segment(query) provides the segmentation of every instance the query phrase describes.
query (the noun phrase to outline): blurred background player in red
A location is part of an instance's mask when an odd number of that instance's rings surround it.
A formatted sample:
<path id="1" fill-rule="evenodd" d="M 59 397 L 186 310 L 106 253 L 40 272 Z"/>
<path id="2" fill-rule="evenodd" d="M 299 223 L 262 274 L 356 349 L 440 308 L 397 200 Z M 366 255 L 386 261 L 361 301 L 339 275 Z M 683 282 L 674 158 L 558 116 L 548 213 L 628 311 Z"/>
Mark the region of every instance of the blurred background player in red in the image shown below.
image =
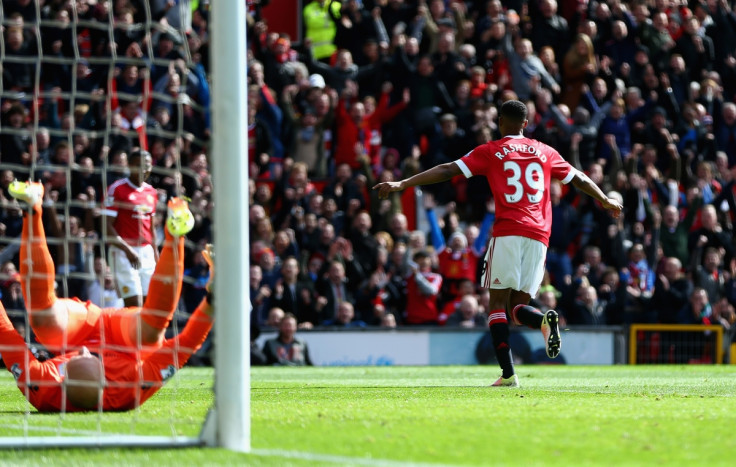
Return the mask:
<path id="1" fill-rule="evenodd" d="M 127 159 L 131 175 L 110 185 L 108 189 L 103 213 L 106 217 L 107 234 L 109 238 L 109 263 L 114 275 L 119 293 L 126 306 L 142 306 L 148 293 L 149 285 L 158 257 L 156 232 L 152 225 L 158 201 L 158 191 L 146 182 L 153 168 L 151 155 L 146 151 L 135 149 Z"/>

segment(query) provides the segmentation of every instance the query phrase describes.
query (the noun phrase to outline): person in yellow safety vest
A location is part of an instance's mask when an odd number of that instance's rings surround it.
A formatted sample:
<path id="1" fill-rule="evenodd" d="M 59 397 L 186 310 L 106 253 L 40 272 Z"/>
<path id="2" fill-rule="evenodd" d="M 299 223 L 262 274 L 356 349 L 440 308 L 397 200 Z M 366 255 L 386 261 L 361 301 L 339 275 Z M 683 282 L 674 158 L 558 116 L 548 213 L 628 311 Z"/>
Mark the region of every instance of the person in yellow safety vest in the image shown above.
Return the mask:
<path id="1" fill-rule="evenodd" d="M 336 26 L 335 21 L 340 18 L 341 5 L 339 1 L 335 0 L 314 0 L 305 6 L 303 10 L 303 17 L 306 30 L 305 35 L 305 39 L 310 39 L 312 43 L 312 51 L 313 55 L 316 60 L 322 60 L 331 57 L 336 50 L 334 43 L 334 39 L 336 34 Z"/>

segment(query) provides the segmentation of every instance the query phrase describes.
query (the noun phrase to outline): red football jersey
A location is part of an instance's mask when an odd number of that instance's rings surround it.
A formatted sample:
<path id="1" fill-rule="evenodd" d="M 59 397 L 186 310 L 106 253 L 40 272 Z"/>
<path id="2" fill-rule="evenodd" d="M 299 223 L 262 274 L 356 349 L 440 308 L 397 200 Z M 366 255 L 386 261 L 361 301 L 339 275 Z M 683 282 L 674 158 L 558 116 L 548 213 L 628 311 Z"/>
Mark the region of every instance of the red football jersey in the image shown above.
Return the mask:
<path id="1" fill-rule="evenodd" d="M 129 179 L 125 178 L 117 181 L 108 187 L 104 214 L 116 217 L 114 225 L 117 232 L 126 242 L 134 246 L 140 246 L 152 244 L 152 217 L 155 215 L 158 193 L 150 184 L 144 182 L 140 187 L 134 185 Z"/>
<path id="2" fill-rule="evenodd" d="M 577 172 L 556 150 L 541 142 L 518 135 L 505 137 L 479 146 L 456 162 L 466 177 L 477 175 L 485 175 L 494 196 L 496 207 L 496 218 L 493 229 L 493 237 L 510 236 L 524 236 L 548 244 L 552 221 L 549 191 L 550 181 L 553 177 L 565 184 L 569 183 Z"/>

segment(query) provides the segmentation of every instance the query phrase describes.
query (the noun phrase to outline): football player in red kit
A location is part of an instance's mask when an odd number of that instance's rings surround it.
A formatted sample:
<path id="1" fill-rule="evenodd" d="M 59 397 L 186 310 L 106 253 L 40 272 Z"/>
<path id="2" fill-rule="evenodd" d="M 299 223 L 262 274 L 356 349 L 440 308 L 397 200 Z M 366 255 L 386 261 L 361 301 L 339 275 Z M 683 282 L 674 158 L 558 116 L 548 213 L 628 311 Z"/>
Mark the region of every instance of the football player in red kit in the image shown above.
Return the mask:
<path id="1" fill-rule="evenodd" d="M 544 313 L 528 305 L 530 299 L 537 293 L 544 274 L 544 265 L 551 227 L 550 179 L 555 178 L 566 184 L 572 182 L 574 186 L 597 200 L 617 218 L 624 207 L 619 202 L 605 195 L 589 177 L 566 162 L 555 149 L 538 141 L 524 137 L 523 132 L 527 124 L 528 109 L 521 101 L 509 100 L 500 107 L 498 125 L 502 138 L 479 146 L 458 160 L 439 165 L 401 181 L 380 183 L 373 188 L 379 192 L 379 198 L 386 198 L 389 193 L 416 186 L 442 182 L 461 174 L 469 178 L 476 175 L 486 175 L 496 203 L 496 216 L 493 233 L 485 257 L 481 285 L 490 290 L 490 305 L 489 326 L 502 375 L 492 386 L 519 386 L 510 352 L 508 320 L 542 330 L 548 356 L 554 358 L 559 354 L 561 343 L 558 325 L 558 315 L 553 309 Z"/>

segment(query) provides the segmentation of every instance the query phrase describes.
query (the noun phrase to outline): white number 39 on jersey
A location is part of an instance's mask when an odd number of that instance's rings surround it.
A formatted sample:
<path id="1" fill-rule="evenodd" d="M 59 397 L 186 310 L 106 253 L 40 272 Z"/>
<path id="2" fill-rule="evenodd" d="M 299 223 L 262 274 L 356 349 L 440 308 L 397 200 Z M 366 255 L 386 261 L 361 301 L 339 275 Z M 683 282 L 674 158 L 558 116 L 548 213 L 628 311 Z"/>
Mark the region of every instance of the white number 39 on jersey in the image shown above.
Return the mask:
<path id="1" fill-rule="evenodd" d="M 507 185 L 513 187 L 515 191 L 511 194 L 504 195 L 507 202 L 512 203 L 520 202 L 525 192 L 530 203 L 539 203 L 542 199 L 545 185 L 543 168 L 538 162 L 533 162 L 527 165 L 524 171 L 524 177 L 522 181 L 522 170 L 518 163 L 513 161 L 506 161 L 503 166 L 505 172 L 511 172 L 511 174 L 507 179 Z"/>

